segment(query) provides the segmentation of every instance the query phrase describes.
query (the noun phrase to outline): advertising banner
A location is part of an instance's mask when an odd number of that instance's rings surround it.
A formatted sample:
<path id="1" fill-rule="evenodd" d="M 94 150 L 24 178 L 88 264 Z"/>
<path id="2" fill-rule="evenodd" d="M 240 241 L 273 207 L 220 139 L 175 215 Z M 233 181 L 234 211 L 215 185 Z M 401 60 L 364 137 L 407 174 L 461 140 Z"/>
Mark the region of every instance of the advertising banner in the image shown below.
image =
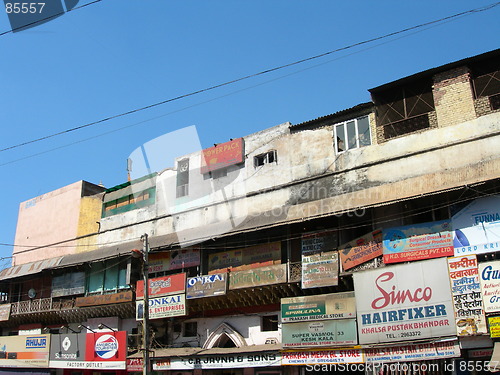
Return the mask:
<path id="1" fill-rule="evenodd" d="M 298 297 L 285 298 L 281 299 L 281 319 L 283 323 L 303 321 L 319 320 L 352 318 L 356 317 L 356 309 L 354 292 L 344 292 L 342 293 L 337 293 Z"/>
<path id="2" fill-rule="evenodd" d="M 186 273 L 181 273 L 155 278 L 149 279 L 149 297 L 153 297 L 166 295 L 184 293 L 186 288 Z M 144 280 L 138 280 L 136 288 L 136 299 L 144 299 Z"/>
<path id="3" fill-rule="evenodd" d="M 342 319 L 338 320 L 330 320 L 292 323 L 282 324 L 282 342 L 284 348 L 303 347 L 311 347 L 339 345 L 350 345 L 357 344 L 357 340 L 356 323 L 355 319 Z"/>
<path id="4" fill-rule="evenodd" d="M 360 272 L 353 274 L 357 311 L 359 340 L 361 344 L 379 343 L 441 337 L 455 335 L 456 331 L 447 262 L 446 258 L 440 258 Z"/>
<path id="5" fill-rule="evenodd" d="M 484 307 L 484 311 L 487 313 L 500 311 L 500 261 L 493 261 L 489 262 L 479 263 L 479 269 L 480 281 L 483 298 Z"/>
<path id="6" fill-rule="evenodd" d="M 339 262 L 338 261 L 338 251 L 331 251 L 327 252 L 302 254 L 302 289 L 338 285 Z"/>
<path id="7" fill-rule="evenodd" d="M 477 199 L 470 203 L 451 217 L 454 231 L 454 245 L 455 255 L 470 254 L 479 254 L 500 251 L 500 197 L 499 195 Z"/>
<path id="8" fill-rule="evenodd" d="M 200 249 L 183 249 L 181 250 L 176 250 L 149 254 L 148 260 L 149 266 L 149 273 L 155 273 L 191 267 L 197 267 L 200 263 Z"/>
<path id="9" fill-rule="evenodd" d="M 326 251 L 336 250 L 338 245 L 337 235 L 336 231 L 329 230 L 331 231 L 311 232 L 302 234 L 301 246 L 301 250 L 303 254 L 323 252 Z"/>
<path id="10" fill-rule="evenodd" d="M 467 336 L 487 333 L 486 319 L 483 308 L 482 296 L 480 286 L 477 260 L 475 255 L 463 255 L 459 257 L 448 258 L 448 263 L 455 313 L 455 319 L 458 336 Z"/>
<path id="11" fill-rule="evenodd" d="M 246 268 L 254 268 L 277 263 L 281 263 L 281 242 L 275 242 L 271 243 L 267 243 L 245 248 L 237 249 L 208 255 L 208 267 L 209 271 L 219 270 L 227 268 L 234 270 L 243 270 Z"/>
<path id="12" fill-rule="evenodd" d="M 178 316 L 182 316 L 186 315 L 186 309 L 185 294 L 178 294 L 180 295 L 175 295 L 153 298 L 149 299 L 149 319 L 158 319 L 168 317 Z M 142 320 L 144 312 L 144 303 L 141 299 L 136 302 L 136 320 Z"/>
<path id="13" fill-rule="evenodd" d="M 95 369 L 105 369 L 126 370 L 127 340 L 127 335 L 126 331 L 119 331 L 115 332 L 105 332 L 87 333 L 85 354 L 86 368 Z"/>
<path id="14" fill-rule="evenodd" d="M 160 360 L 153 362 L 153 370 L 157 371 L 168 370 L 182 370 L 205 369 L 221 369 L 244 368 L 256 367 L 281 366 L 281 357 L 280 353 L 274 352 L 259 352 L 257 353 L 240 353 L 200 356 L 184 357 L 172 357 L 165 360 Z"/>
<path id="15" fill-rule="evenodd" d="M 458 339 L 449 341 L 434 343 L 421 343 L 393 346 L 370 348 L 364 349 L 366 363 L 402 362 L 413 361 L 430 360 L 459 357 L 461 354 Z"/>
<path id="16" fill-rule="evenodd" d="M 93 306 L 100 305 L 116 304 L 118 303 L 133 302 L 133 294 L 131 290 L 126 291 L 117 293 L 110 294 L 94 295 L 76 298 L 76 302 L 75 303 L 77 307 Z"/>
<path id="17" fill-rule="evenodd" d="M 39 335 L 5 336 L 0 336 L 0 367 L 11 367 L 30 368 L 37 367 L 48 368 L 49 361 L 50 339 L 50 335 L 46 334 Z"/>
<path id="18" fill-rule="evenodd" d="M 287 283 L 287 267 L 286 263 L 281 265 L 270 266 L 257 268 L 245 271 L 241 271 L 231 272 L 229 278 L 229 289 L 237 289 L 255 286 L 267 285 L 283 283 Z"/>
<path id="19" fill-rule="evenodd" d="M 5 304 L 0 305 L 0 321 L 5 321 L 9 320 L 11 308 L 11 304 L 9 303 Z"/>
<path id="20" fill-rule="evenodd" d="M 51 335 L 49 368 L 69 368 L 82 369 L 86 368 L 85 356 L 86 346 L 86 338 L 87 333 L 74 333 Z"/>
<path id="21" fill-rule="evenodd" d="M 431 222 L 391 228 L 383 231 L 383 253 L 384 263 L 390 263 L 403 262 L 451 256 L 454 256 L 453 239 L 451 228 L 451 223 L 445 220 L 443 221 Z"/>
<path id="22" fill-rule="evenodd" d="M 227 280 L 227 273 L 222 273 L 220 274 L 216 274 L 199 276 L 190 278 L 187 279 L 186 294 L 186 298 L 190 299 L 222 295 L 226 294 Z"/>
<path id="23" fill-rule="evenodd" d="M 327 364 L 341 364 L 360 363 L 364 363 L 364 357 L 361 349 L 341 349 L 337 350 L 316 350 L 292 351 L 282 352 L 282 365 L 304 365 Z"/>
<path id="24" fill-rule="evenodd" d="M 488 317 L 488 324 L 490 332 L 490 337 L 493 338 L 499 338 L 500 336 L 500 317 L 498 316 L 494 317 Z"/>
<path id="25" fill-rule="evenodd" d="M 143 370 L 143 359 L 141 358 L 128 358 L 126 362 L 126 368 L 127 372 L 142 372 Z"/>
<path id="26" fill-rule="evenodd" d="M 382 239 L 382 229 L 378 229 L 363 236 L 357 238 L 339 247 L 339 251 L 342 268 L 343 270 L 347 270 L 373 259 L 383 254 Z"/>
<path id="27" fill-rule="evenodd" d="M 231 165 L 242 163 L 244 160 L 244 145 L 243 138 L 239 138 L 228 142 L 222 143 L 212 147 L 202 150 L 201 163 L 200 172 L 203 174 L 223 168 L 225 168 Z"/>

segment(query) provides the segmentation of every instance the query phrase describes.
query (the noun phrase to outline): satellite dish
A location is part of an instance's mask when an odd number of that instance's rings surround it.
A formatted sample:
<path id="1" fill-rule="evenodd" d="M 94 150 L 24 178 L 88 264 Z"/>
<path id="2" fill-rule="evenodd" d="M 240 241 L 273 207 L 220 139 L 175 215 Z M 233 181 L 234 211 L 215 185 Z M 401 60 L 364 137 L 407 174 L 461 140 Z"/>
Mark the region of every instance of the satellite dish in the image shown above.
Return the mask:
<path id="1" fill-rule="evenodd" d="M 32 288 L 28 291 L 28 297 L 32 299 L 35 298 L 36 294 L 36 290 Z"/>

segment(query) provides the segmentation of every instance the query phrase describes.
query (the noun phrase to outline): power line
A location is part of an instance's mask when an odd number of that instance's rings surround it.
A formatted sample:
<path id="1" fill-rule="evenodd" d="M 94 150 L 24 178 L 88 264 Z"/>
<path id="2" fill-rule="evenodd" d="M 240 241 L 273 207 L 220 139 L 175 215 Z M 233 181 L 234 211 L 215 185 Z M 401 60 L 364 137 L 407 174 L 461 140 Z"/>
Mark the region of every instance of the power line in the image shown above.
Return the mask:
<path id="1" fill-rule="evenodd" d="M 444 21 L 448 21 L 463 16 L 485 11 L 492 9 L 500 4 L 500 1 L 486 6 L 473 9 L 410 27 L 349 45 L 332 50 L 316 55 L 275 67 L 228 81 L 205 88 L 171 98 L 162 101 L 114 115 L 92 122 L 34 139 L 0 149 L 0 152 L 2 152 L 24 146 L 61 135 L 69 133 L 106 122 L 111 120 L 129 115 L 146 110 L 172 102 L 209 91 L 236 83 L 245 80 L 263 75 L 320 58 L 342 51 L 387 38 L 413 30 L 439 23 Z M 95 3 L 102 0 L 96 0 Z"/>

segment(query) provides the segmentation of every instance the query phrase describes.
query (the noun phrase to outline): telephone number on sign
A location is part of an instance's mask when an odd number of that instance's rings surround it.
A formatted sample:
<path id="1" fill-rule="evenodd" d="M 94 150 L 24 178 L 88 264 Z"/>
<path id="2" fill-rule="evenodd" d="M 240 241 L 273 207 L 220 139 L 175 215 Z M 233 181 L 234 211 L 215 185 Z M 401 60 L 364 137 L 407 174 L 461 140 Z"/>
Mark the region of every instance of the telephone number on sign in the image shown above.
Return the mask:
<path id="1" fill-rule="evenodd" d="M 5 3 L 5 5 L 6 13 L 10 14 L 12 13 L 17 14 L 21 13 L 22 14 L 27 14 L 29 13 L 34 14 L 36 13 L 41 14 L 46 3 L 38 2 L 40 3 Z"/>
<path id="2" fill-rule="evenodd" d="M 402 332 L 400 333 L 400 337 L 409 337 L 420 336 L 421 334 L 421 332 L 419 331 L 411 331 L 409 332 Z"/>

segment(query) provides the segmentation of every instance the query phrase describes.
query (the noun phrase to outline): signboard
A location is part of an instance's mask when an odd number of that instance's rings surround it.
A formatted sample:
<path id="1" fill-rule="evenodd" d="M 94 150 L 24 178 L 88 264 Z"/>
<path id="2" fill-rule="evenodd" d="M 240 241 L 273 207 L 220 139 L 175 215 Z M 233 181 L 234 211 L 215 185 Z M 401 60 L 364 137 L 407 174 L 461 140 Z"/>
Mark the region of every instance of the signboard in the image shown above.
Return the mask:
<path id="1" fill-rule="evenodd" d="M 198 266 L 200 263 L 200 249 L 184 249 L 182 250 L 175 250 L 166 252 L 154 253 L 150 253 L 148 259 L 148 267 L 149 273 L 155 273 Z"/>
<path id="2" fill-rule="evenodd" d="M 452 217 L 452 223 L 454 231 L 454 243 L 455 255 L 470 254 L 479 254 L 500 251 L 500 196 L 493 196 L 476 199 L 461 210 Z"/>
<path id="3" fill-rule="evenodd" d="M 339 247 L 339 251 L 342 268 L 343 270 L 347 270 L 373 259 L 383 254 L 382 241 L 382 229 L 378 229 L 349 242 Z"/>
<path id="4" fill-rule="evenodd" d="M 69 333 L 67 334 L 52 335 L 50 346 L 50 355 L 49 368 L 69 368 L 82 369 L 86 368 L 85 355 L 87 333 Z"/>
<path id="5" fill-rule="evenodd" d="M 467 336 L 487 333 L 486 319 L 483 308 L 482 296 L 480 288 L 477 259 L 475 255 L 463 255 L 459 257 L 448 258 L 448 263 L 455 313 L 455 318 L 457 333 L 458 336 Z"/>
<path id="6" fill-rule="evenodd" d="M 339 364 L 360 363 L 364 363 L 364 358 L 361 349 L 340 349 L 338 350 L 293 351 L 282 352 L 282 365 L 304 365 L 327 364 Z"/>
<path id="7" fill-rule="evenodd" d="M 282 342 L 284 348 L 321 346 L 344 345 L 350 345 L 357 344 L 357 340 L 356 323 L 355 319 L 343 319 L 339 320 L 331 320 L 291 323 L 282 324 Z"/>
<path id="8" fill-rule="evenodd" d="M 318 253 L 318 252 L 335 250 L 338 244 L 336 231 L 325 231 L 321 232 L 311 232 L 302 234 L 301 247 L 302 253 Z"/>
<path id="9" fill-rule="evenodd" d="M 500 261 L 493 261 L 489 262 L 479 263 L 479 268 L 480 282 L 482 291 L 484 307 L 484 311 L 487 313 L 493 312 L 500 311 Z"/>
<path id="10" fill-rule="evenodd" d="M 100 305 L 115 304 L 119 303 L 132 302 L 133 300 L 133 294 L 131 290 L 126 291 L 112 294 L 95 295 L 89 296 L 76 298 L 76 302 L 75 303 L 77 307 L 91 306 Z"/>
<path id="11" fill-rule="evenodd" d="M 281 263 L 281 242 L 273 242 L 240 249 L 231 250 L 208 255 L 208 267 L 209 271 L 225 269 L 229 268 L 233 270 L 243 270 L 245 267 L 250 268 L 255 268 L 276 263 Z"/>
<path id="12" fill-rule="evenodd" d="M 180 295 L 163 296 L 165 297 L 153 298 L 149 299 L 149 319 L 158 319 L 168 317 L 178 316 L 182 316 L 186 315 L 186 309 L 185 294 L 178 294 Z M 136 320 L 142 320 L 144 312 L 144 303 L 141 299 L 140 301 L 136 301 Z"/>
<path id="13" fill-rule="evenodd" d="M 10 303 L 6 303 L 8 304 L 4 304 L 0 305 L 0 321 L 5 321 L 9 320 L 10 317 L 11 305 Z"/>
<path id="14" fill-rule="evenodd" d="M 182 370 L 205 369 L 222 369 L 245 368 L 256 367 L 281 366 L 281 355 L 277 352 L 255 352 L 253 353 L 243 353 L 225 354 L 201 356 L 181 357 L 173 357 L 163 360 L 153 362 L 153 370 L 157 371 L 168 370 Z"/>
<path id="15" fill-rule="evenodd" d="M 227 281 L 226 273 L 206 275 L 189 278 L 187 279 L 186 294 L 186 298 L 189 299 L 222 295 L 226 294 Z"/>
<path id="16" fill-rule="evenodd" d="M 431 338 L 452 335 L 456 333 L 447 262 L 446 258 L 440 258 L 354 273 L 354 283 L 357 311 L 359 340 L 361 344 L 378 343 Z"/>
<path id="17" fill-rule="evenodd" d="M 499 338 L 500 336 L 500 317 L 498 316 L 494 317 L 488 317 L 488 324 L 490 332 L 490 337 L 493 338 Z"/>
<path id="18" fill-rule="evenodd" d="M 0 336 L 0 367 L 12 367 L 29 368 L 38 367 L 47 368 L 49 363 L 50 335 L 46 334 L 42 334 L 40 335 L 6 336 Z"/>
<path id="19" fill-rule="evenodd" d="M 421 343 L 393 346 L 369 348 L 364 349 L 366 363 L 402 362 L 412 361 L 431 360 L 449 358 L 460 357 L 461 354 L 458 340 L 447 341 L 434 343 Z"/>
<path id="20" fill-rule="evenodd" d="M 141 358 L 127 358 L 126 364 L 126 368 L 127 372 L 142 372 L 143 370 L 143 359 Z"/>
<path id="21" fill-rule="evenodd" d="M 281 299 L 281 319 L 283 323 L 303 321 L 352 318 L 356 317 L 356 309 L 354 292 L 338 293 L 319 295 L 285 298 Z"/>
<path id="22" fill-rule="evenodd" d="M 287 282 L 287 267 L 286 263 L 281 265 L 270 266 L 257 268 L 245 271 L 241 271 L 231 272 L 229 278 L 229 289 L 237 289 L 256 286 L 276 284 Z"/>
<path id="23" fill-rule="evenodd" d="M 149 297 L 161 296 L 163 295 L 176 294 L 185 292 L 186 284 L 186 273 L 180 273 L 172 275 L 149 279 Z M 136 299 L 144 299 L 144 280 L 138 280 L 136 288 Z"/>
<path id="24" fill-rule="evenodd" d="M 201 173 L 204 174 L 216 170 L 228 167 L 228 166 L 241 163 L 244 161 L 244 147 L 243 138 L 239 138 L 228 142 L 219 144 L 213 147 L 202 150 L 201 163 Z"/>
<path id="25" fill-rule="evenodd" d="M 451 225 L 449 221 L 443 221 L 431 222 L 391 228 L 383 231 L 383 251 L 384 263 L 389 263 L 402 262 L 443 257 L 454 256 L 453 239 L 451 229 Z"/>
<path id="26" fill-rule="evenodd" d="M 330 251 L 328 252 L 302 254 L 302 289 L 338 285 L 338 275 L 339 271 L 338 260 L 338 251 Z"/>
<path id="27" fill-rule="evenodd" d="M 126 331 L 119 331 L 115 332 L 103 332 L 87 333 L 85 354 L 86 368 L 97 369 L 105 369 L 126 370 L 127 340 L 127 335 Z"/>

